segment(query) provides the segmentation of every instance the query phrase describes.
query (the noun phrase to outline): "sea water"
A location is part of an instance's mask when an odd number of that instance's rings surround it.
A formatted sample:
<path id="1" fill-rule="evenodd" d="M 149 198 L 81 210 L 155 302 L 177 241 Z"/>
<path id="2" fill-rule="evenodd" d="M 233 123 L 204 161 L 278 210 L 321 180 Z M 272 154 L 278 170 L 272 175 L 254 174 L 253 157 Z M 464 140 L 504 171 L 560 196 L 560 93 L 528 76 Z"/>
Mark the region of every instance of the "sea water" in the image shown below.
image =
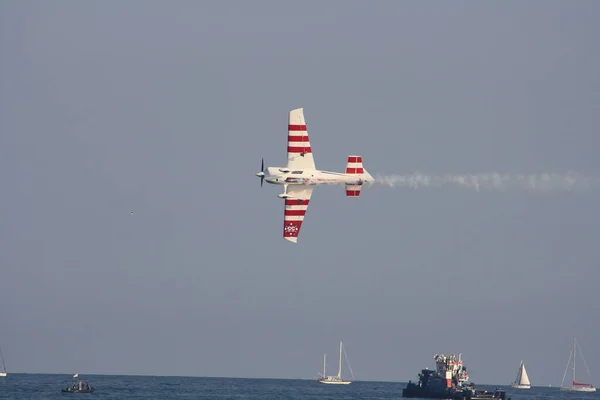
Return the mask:
<path id="1" fill-rule="evenodd" d="M 80 376 L 96 388 L 96 392 L 90 394 L 62 393 L 62 389 L 72 384 L 72 375 L 42 374 L 24 374 L 10 373 L 7 377 L 0 378 L 0 399 L 20 400 L 67 399 L 71 396 L 95 399 L 167 399 L 236 399 L 255 400 L 336 399 L 344 400 L 363 399 L 400 399 L 406 383 L 396 382 L 384 382 L 358 381 L 348 385 L 325 385 L 312 380 L 181 377 L 127 376 L 95 375 Z M 519 390 L 504 386 L 508 396 L 515 400 L 589 400 L 600 399 L 598 393 L 585 393 L 563 392 L 557 388 L 545 387 L 534 387 L 529 390 Z M 497 386 L 477 385 L 478 388 L 492 390 Z"/>

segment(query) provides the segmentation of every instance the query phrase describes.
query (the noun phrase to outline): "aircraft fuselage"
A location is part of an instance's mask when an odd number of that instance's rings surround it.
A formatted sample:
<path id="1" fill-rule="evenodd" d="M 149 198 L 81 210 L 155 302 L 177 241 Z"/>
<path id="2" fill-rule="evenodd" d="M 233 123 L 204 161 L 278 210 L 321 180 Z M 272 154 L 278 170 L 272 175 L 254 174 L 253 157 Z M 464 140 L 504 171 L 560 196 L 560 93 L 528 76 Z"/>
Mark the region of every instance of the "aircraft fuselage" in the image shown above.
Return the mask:
<path id="1" fill-rule="evenodd" d="M 308 185 L 331 184 L 352 184 L 359 185 L 365 182 L 373 182 L 373 177 L 354 174 L 348 174 L 336 172 L 304 169 L 304 170 L 297 169 L 291 170 L 286 167 L 269 167 L 265 176 L 265 180 L 270 184 L 289 185 Z"/>

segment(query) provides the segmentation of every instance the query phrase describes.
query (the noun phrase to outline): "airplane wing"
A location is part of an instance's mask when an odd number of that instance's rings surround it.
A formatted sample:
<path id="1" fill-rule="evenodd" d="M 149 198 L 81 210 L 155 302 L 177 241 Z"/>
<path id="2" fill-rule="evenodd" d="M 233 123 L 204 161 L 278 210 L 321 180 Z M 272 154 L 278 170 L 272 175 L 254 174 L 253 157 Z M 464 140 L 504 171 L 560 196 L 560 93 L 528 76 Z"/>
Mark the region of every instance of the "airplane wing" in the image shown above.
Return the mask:
<path id="1" fill-rule="evenodd" d="M 283 238 L 296 244 L 301 228 L 314 187 L 315 186 L 297 185 L 289 185 L 287 191 L 290 197 L 285 199 L 284 225 L 283 228 Z"/>
<path id="2" fill-rule="evenodd" d="M 289 112 L 288 131 L 288 162 L 287 167 L 290 169 L 315 169 L 315 164 L 308 135 L 303 110 L 303 108 L 298 108 Z"/>

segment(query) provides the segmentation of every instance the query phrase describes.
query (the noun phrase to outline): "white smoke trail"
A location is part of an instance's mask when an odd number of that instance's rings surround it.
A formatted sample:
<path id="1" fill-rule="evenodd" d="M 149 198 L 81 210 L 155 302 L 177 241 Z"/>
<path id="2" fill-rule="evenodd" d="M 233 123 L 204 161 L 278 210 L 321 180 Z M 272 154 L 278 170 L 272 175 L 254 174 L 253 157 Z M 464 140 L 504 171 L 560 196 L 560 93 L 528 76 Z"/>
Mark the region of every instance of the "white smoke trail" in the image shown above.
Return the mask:
<path id="1" fill-rule="evenodd" d="M 546 192 L 569 191 L 588 189 L 599 182 L 596 179 L 572 172 L 566 173 L 513 174 L 491 173 L 483 173 L 452 175 L 430 175 L 417 172 L 410 175 L 399 175 L 377 176 L 374 183 L 386 185 L 393 187 L 406 187 L 414 189 L 425 187 L 437 188 L 447 186 L 456 186 L 481 191 L 485 190 L 493 191 L 524 190 L 530 192 Z"/>

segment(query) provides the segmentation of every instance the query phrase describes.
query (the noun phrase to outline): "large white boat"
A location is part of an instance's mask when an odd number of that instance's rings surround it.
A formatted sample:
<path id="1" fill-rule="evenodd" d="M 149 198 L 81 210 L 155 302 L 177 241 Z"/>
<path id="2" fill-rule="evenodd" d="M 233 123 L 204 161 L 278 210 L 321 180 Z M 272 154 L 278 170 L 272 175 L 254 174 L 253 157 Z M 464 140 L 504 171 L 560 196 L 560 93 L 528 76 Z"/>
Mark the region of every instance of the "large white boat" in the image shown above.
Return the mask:
<path id="1" fill-rule="evenodd" d="M 324 354 L 324 359 L 323 372 L 322 377 L 318 378 L 317 381 L 324 384 L 349 384 L 353 381 L 342 379 L 342 357 L 343 345 L 341 341 L 340 342 L 339 368 L 337 376 L 326 376 L 326 354 Z"/>
<path id="2" fill-rule="evenodd" d="M 574 336 L 573 343 L 573 347 L 570 353 L 569 359 L 567 364 L 561 385 L 560 390 L 568 391 L 585 392 L 596 392 L 596 388 L 591 384 L 577 382 L 575 376 L 575 372 L 577 349 L 579 346 L 579 351 L 583 362 L 589 375 L 591 376 L 584 357 L 580 347 L 575 337 Z M 572 376 L 572 386 L 564 386 L 564 382 L 571 359 L 573 357 Z"/>
<path id="3" fill-rule="evenodd" d="M 521 389 L 530 389 L 531 387 L 530 381 L 524 365 L 524 362 L 521 360 L 519 368 L 516 379 L 515 380 L 512 384 L 512 388 Z"/>

